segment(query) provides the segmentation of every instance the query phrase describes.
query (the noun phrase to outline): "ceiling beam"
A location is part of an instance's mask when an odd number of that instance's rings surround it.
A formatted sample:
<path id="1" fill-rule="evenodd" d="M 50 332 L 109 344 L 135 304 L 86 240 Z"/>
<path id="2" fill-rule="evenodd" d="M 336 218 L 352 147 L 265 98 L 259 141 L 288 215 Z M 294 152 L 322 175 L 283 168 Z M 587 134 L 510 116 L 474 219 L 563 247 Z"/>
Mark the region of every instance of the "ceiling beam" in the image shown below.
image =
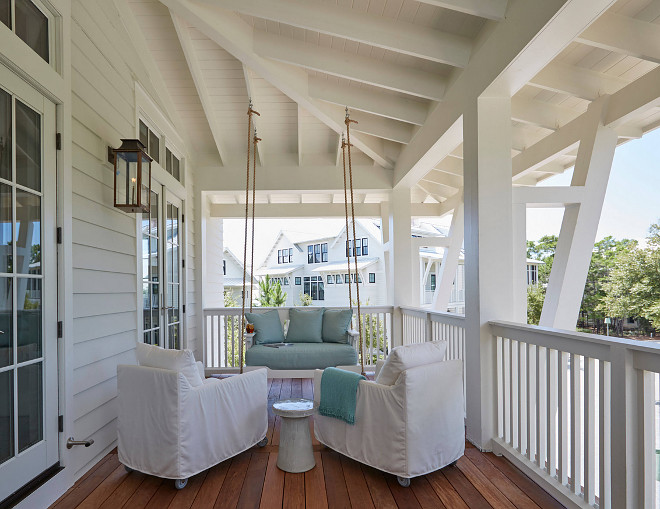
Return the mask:
<path id="1" fill-rule="evenodd" d="M 440 183 L 457 189 L 463 187 L 463 177 L 459 175 L 449 173 L 436 169 L 432 169 L 424 178 L 424 180 L 427 180 Z"/>
<path id="2" fill-rule="evenodd" d="M 343 132 L 343 116 L 338 118 L 321 102 L 310 97 L 307 90 L 307 73 L 260 57 L 253 50 L 254 29 L 234 13 L 222 11 L 194 3 L 188 0 L 161 0 L 168 8 L 197 28 L 201 32 L 305 109 L 337 133 Z M 391 160 L 382 154 L 382 149 L 374 140 L 364 139 L 356 136 L 352 141 L 355 146 L 379 165 L 385 168 L 392 168 L 393 164 Z"/>
<path id="3" fill-rule="evenodd" d="M 356 112 L 350 111 L 351 120 L 356 120 L 357 124 L 351 124 L 351 133 L 355 132 L 359 132 L 371 135 L 380 138 L 404 144 L 410 142 L 413 135 L 413 126 L 409 124 L 381 117 L 363 112 Z M 327 105 L 331 108 L 336 110 L 336 115 L 345 115 L 345 109 L 334 105 Z"/>
<path id="4" fill-rule="evenodd" d="M 298 162 L 298 166 L 302 166 L 303 153 L 302 142 L 302 134 L 303 130 L 301 108 L 298 104 L 297 109 L 297 142 Z"/>
<path id="5" fill-rule="evenodd" d="M 556 63 L 550 63 L 529 81 L 529 85 L 549 91 L 563 93 L 576 97 L 592 101 L 603 95 L 612 94 L 629 83 L 619 78 L 594 71 L 569 65 Z"/>
<path id="6" fill-rule="evenodd" d="M 635 57 L 660 64 L 660 26 L 654 24 L 618 14 L 607 12 L 580 35 L 577 41 L 587 45 Z"/>
<path id="7" fill-rule="evenodd" d="M 223 165 L 228 162 L 228 153 L 221 136 L 219 126 L 210 95 L 206 86 L 201 68 L 198 61 L 186 21 L 180 18 L 173 13 L 170 13 L 175 30 L 178 38 L 191 75 L 200 101 L 219 155 Z"/>
<path id="8" fill-rule="evenodd" d="M 371 89 L 334 83 L 327 79 L 323 79 L 315 76 L 309 76 L 309 93 L 311 97 L 357 110 L 417 125 L 423 125 L 428 112 L 429 103 Z"/>
<path id="9" fill-rule="evenodd" d="M 555 0 L 535 1 L 515 0 L 508 5 L 506 18 L 492 27 L 487 38 L 472 53 L 469 64 L 452 83 L 445 94 L 443 99 L 429 115 L 423 127 L 416 132 L 412 141 L 404 147 L 395 164 L 395 186 L 410 186 L 421 178 L 447 155 L 445 138 L 456 136 L 454 128 L 466 110 L 472 107 L 477 98 L 485 94 L 512 96 L 526 84 L 592 22 L 613 4 L 615 0 Z M 459 139 L 462 140 L 462 126 Z"/>
<path id="10" fill-rule="evenodd" d="M 454 187 L 435 181 L 431 181 L 426 179 L 422 179 L 419 183 L 424 189 L 432 193 L 437 196 L 447 198 L 455 194 L 458 188 Z"/>
<path id="11" fill-rule="evenodd" d="M 254 52 L 263 57 L 336 76 L 432 100 L 442 100 L 445 88 L 445 78 L 435 74 L 352 53 L 320 46 L 296 40 L 259 30 L 254 30 Z"/>
<path id="12" fill-rule="evenodd" d="M 350 8 L 324 3 L 310 2 L 303 0 L 202 0 L 204 3 L 259 18 L 282 23 L 296 27 L 366 44 L 387 50 L 458 67 L 465 67 L 469 60 L 472 44 L 468 38 L 401 21 L 396 21 Z"/>
<path id="13" fill-rule="evenodd" d="M 514 97 L 512 100 L 511 107 L 512 120 L 531 125 L 548 129 L 555 130 L 563 126 L 581 114 L 581 112 L 568 108 L 557 106 L 553 104 L 529 99 L 518 98 Z"/>
<path id="14" fill-rule="evenodd" d="M 512 159 L 513 181 L 534 170 L 543 171 L 542 167 L 553 159 L 559 154 L 563 154 L 575 148 L 579 143 L 582 136 L 593 122 L 591 116 L 597 114 L 601 116 L 599 120 L 605 126 L 610 126 L 616 128 L 644 110 L 656 107 L 660 102 L 660 66 L 610 96 L 605 96 L 591 104 L 587 111 L 567 124 L 517 155 Z M 607 103 L 600 107 L 599 103 Z"/>
<path id="15" fill-rule="evenodd" d="M 257 112 L 259 109 L 259 99 L 257 96 L 257 92 L 255 88 L 253 80 L 250 74 L 250 70 L 244 63 L 242 66 L 248 97 L 253 101 L 253 107 Z M 257 152 L 261 166 L 265 166 L 264 148 L 262 143 L 257 143 Z M 259 129 L 260 119 L 259 115 L 252 115 L 252 121 L 258 136 L 259 134 Z"/>
<path id="16" fill-rule="evenodd" d="M 525 204 L 534 208 L 540 208 L 557 205 L 564 205 L 574 203 L 581 203 L 585 195 L 585 190 L 584 186 L 551 186 L 529 187 L 524 186 L 522 187 L 513 187 L 512 192 L 512 199 L 514 204 Z"/>
<path id="17" fill-rule="evenodd" d="M 419 0 L 420 2 L 439 7 L 488 19 L 497 20 L 502 20 L 505 15 L 507 4 L 507 0 Z"/>

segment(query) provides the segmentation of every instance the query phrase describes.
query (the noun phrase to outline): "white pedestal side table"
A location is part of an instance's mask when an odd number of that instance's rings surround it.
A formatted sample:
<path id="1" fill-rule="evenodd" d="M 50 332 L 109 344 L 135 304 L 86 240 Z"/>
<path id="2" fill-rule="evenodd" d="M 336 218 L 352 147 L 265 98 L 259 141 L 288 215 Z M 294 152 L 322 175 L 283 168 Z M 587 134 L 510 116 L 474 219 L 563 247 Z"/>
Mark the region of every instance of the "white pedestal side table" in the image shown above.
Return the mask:
<path id="1" fill-rule="evenodd" d="M 310 432 L 309 417 L 314 414 L 315 410 L 313 401 L 306 399 L 287 399 L 273 403 L 273 412 L 281 418 L 280 438 L 277 465 L 280 469 L 286 472 L 297 473 L 304 472 L 312 469 L 315 465 Z"/>

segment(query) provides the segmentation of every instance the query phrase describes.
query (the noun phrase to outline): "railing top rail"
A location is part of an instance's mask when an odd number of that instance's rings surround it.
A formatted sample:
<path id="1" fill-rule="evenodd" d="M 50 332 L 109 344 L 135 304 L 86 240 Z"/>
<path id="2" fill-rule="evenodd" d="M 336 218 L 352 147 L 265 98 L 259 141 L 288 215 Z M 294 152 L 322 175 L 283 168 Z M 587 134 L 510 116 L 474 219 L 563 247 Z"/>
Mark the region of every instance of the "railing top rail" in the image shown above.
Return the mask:
<path id="1" fill-rule="evenodd" d="M 490 325 L 494 335 L 548 347 L 560 350 L 603 360 L 610 360 L 610 347 L 618 347 L 660 356 L 660 343 L 650 342 L 643 342 L 622 338 L 616 338 L 579 332 L 504 321 L 490 321 Z"/>
<path id="2" fill-rule="evenodd" d="M 401 306 L 400 309 L 403 313 L 407 313 L 422 318 L 430 317 L 431 321 L 461 327 L 465 327 L 465 316 L 458 314 L 445 312 L 435 311 L 424 308 L 420 308 Z"/>
<path id="3" fill-rule="evenodd" d="M 238 307 L 216 307 L 212 308 L 204 308 L 204 313 L 211 314 L 225 314 L 229 315 L 236 314 L 240 314 L 242 308 Z M 391 313 L 395 307 L 391 306 L 361 306 L 362 314 L 375 313 Z M 286 310 L 301 308 L 301 306 L 289 306 L 287 307 L 257 307 L 252 310 L 254 311 Z M 332 310 L 339 309 L 337 310 L 348 309 L 344 306 L 310 306 L 313 307 L 324 307 L 325 309 Z"/>

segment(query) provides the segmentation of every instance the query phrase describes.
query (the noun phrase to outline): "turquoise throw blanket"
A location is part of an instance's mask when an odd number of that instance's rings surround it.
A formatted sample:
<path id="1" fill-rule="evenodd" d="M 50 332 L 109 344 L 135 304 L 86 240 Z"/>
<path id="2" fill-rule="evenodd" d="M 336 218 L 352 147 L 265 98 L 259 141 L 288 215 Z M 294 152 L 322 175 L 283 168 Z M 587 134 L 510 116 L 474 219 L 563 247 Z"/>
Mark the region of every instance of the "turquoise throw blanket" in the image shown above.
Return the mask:
<path id="1" fill-rule="evenodd" d="M 332 367 L 325 369 L 322 376 L 320 405 L 318 411 L 322 415 L 339 419 L 351 424 L 355 424 L 355 415 L 358 384 L 360 380 L 366 380 L 366 377 L 357 373 Z"/>

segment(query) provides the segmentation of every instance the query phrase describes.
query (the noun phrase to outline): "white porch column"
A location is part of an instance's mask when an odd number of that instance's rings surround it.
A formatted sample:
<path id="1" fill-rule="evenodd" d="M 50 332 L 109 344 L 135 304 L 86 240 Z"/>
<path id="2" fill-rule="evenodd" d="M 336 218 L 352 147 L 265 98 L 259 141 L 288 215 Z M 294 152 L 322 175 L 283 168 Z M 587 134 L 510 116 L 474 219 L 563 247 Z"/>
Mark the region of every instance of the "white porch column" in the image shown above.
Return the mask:
<path id="1" fill-rule="evenodd" d="M 510 97 L 483 97 L 466 107 L 463 118 L 464 132 L 464 195 L 465 217 L 466 327 L 466 418 L 468 439 L 481 449 L 491 449 L 490 442 L 497 432 L 495 371 L 496 349 L 488 324 L 491 319 L 511 320 L 513 316 L 512 183 Z"/>
<path id="2" fill-rule="evenodd" d="M 385 278 L 386 290 L 386 305 L 393 305 L 393 283 L 392 279 L 393 275 L 393 271 L 391 265 L 392 260 L 391 251 L 391 244 L 390 206 L 389 202 L 381 202 L 381 239 L 384 252 Z"/>
<path id="3" fill-rule="evenodd" d="M 584 186 L 585 191 L 582 203 L 566 205 L 563 219 L 540 321 L 541 326 L 573 330 L 576 324 L 603 204 L 617 140 L 615 129 L 602 126 L 602 118 L 606 110 L 607 96 L 589 105 L 589 110 L 592 116 L 592 124 L 580 141 L 577 158 L 571 186 Z"/>
<path id="4" fill-rule="evenodd" d="M 206 199 L 202 199 L 202 241 L 201 245 L 203 273 L 202 276 L 202 308 L 224 307 L 224 302 L 223 247 L 223 219 L 209 216 L 209 206 Z"/>
<path id="5" fill-rule="evenodd" d="M 414 305 L 412 275 L 417 272 L 418 262 L 412 258 L 411 220 L 412 213 L 410 188 L 401 186 L 393 190 L 389 216 L 391 243 L 390 256 L 393 303 L 394 307 Z M 394 313 L 393 320 L 393 331 L 402 331 L 400 313 Z M 394 346 L 403 343 L 400 334 L 395 334 L 393 338 Z"/>
<path id="6" fill-rule="evenodd" d="M 515 203 L 513 206 L 513 279 L 513 320 L 520 323 L 527 324 L 527 250 L 526 217 L 527 207 L 525 203 Z"/>
<path id="7" fill-rule="evenodd" d="M 455 209 L 453 213 L 452 220 L 449 232 L 450 242 L 449 247 L 445 248 L 441 265 L 439 267 L 436 285 L 436 289 L 433 296 L 432 309 L 439 311 L 446 312 L 450 300 L 453 283 L 456 277 L 458 264 L 460 253 L 464 238 L 464 207 L 462 201 Z"/>

